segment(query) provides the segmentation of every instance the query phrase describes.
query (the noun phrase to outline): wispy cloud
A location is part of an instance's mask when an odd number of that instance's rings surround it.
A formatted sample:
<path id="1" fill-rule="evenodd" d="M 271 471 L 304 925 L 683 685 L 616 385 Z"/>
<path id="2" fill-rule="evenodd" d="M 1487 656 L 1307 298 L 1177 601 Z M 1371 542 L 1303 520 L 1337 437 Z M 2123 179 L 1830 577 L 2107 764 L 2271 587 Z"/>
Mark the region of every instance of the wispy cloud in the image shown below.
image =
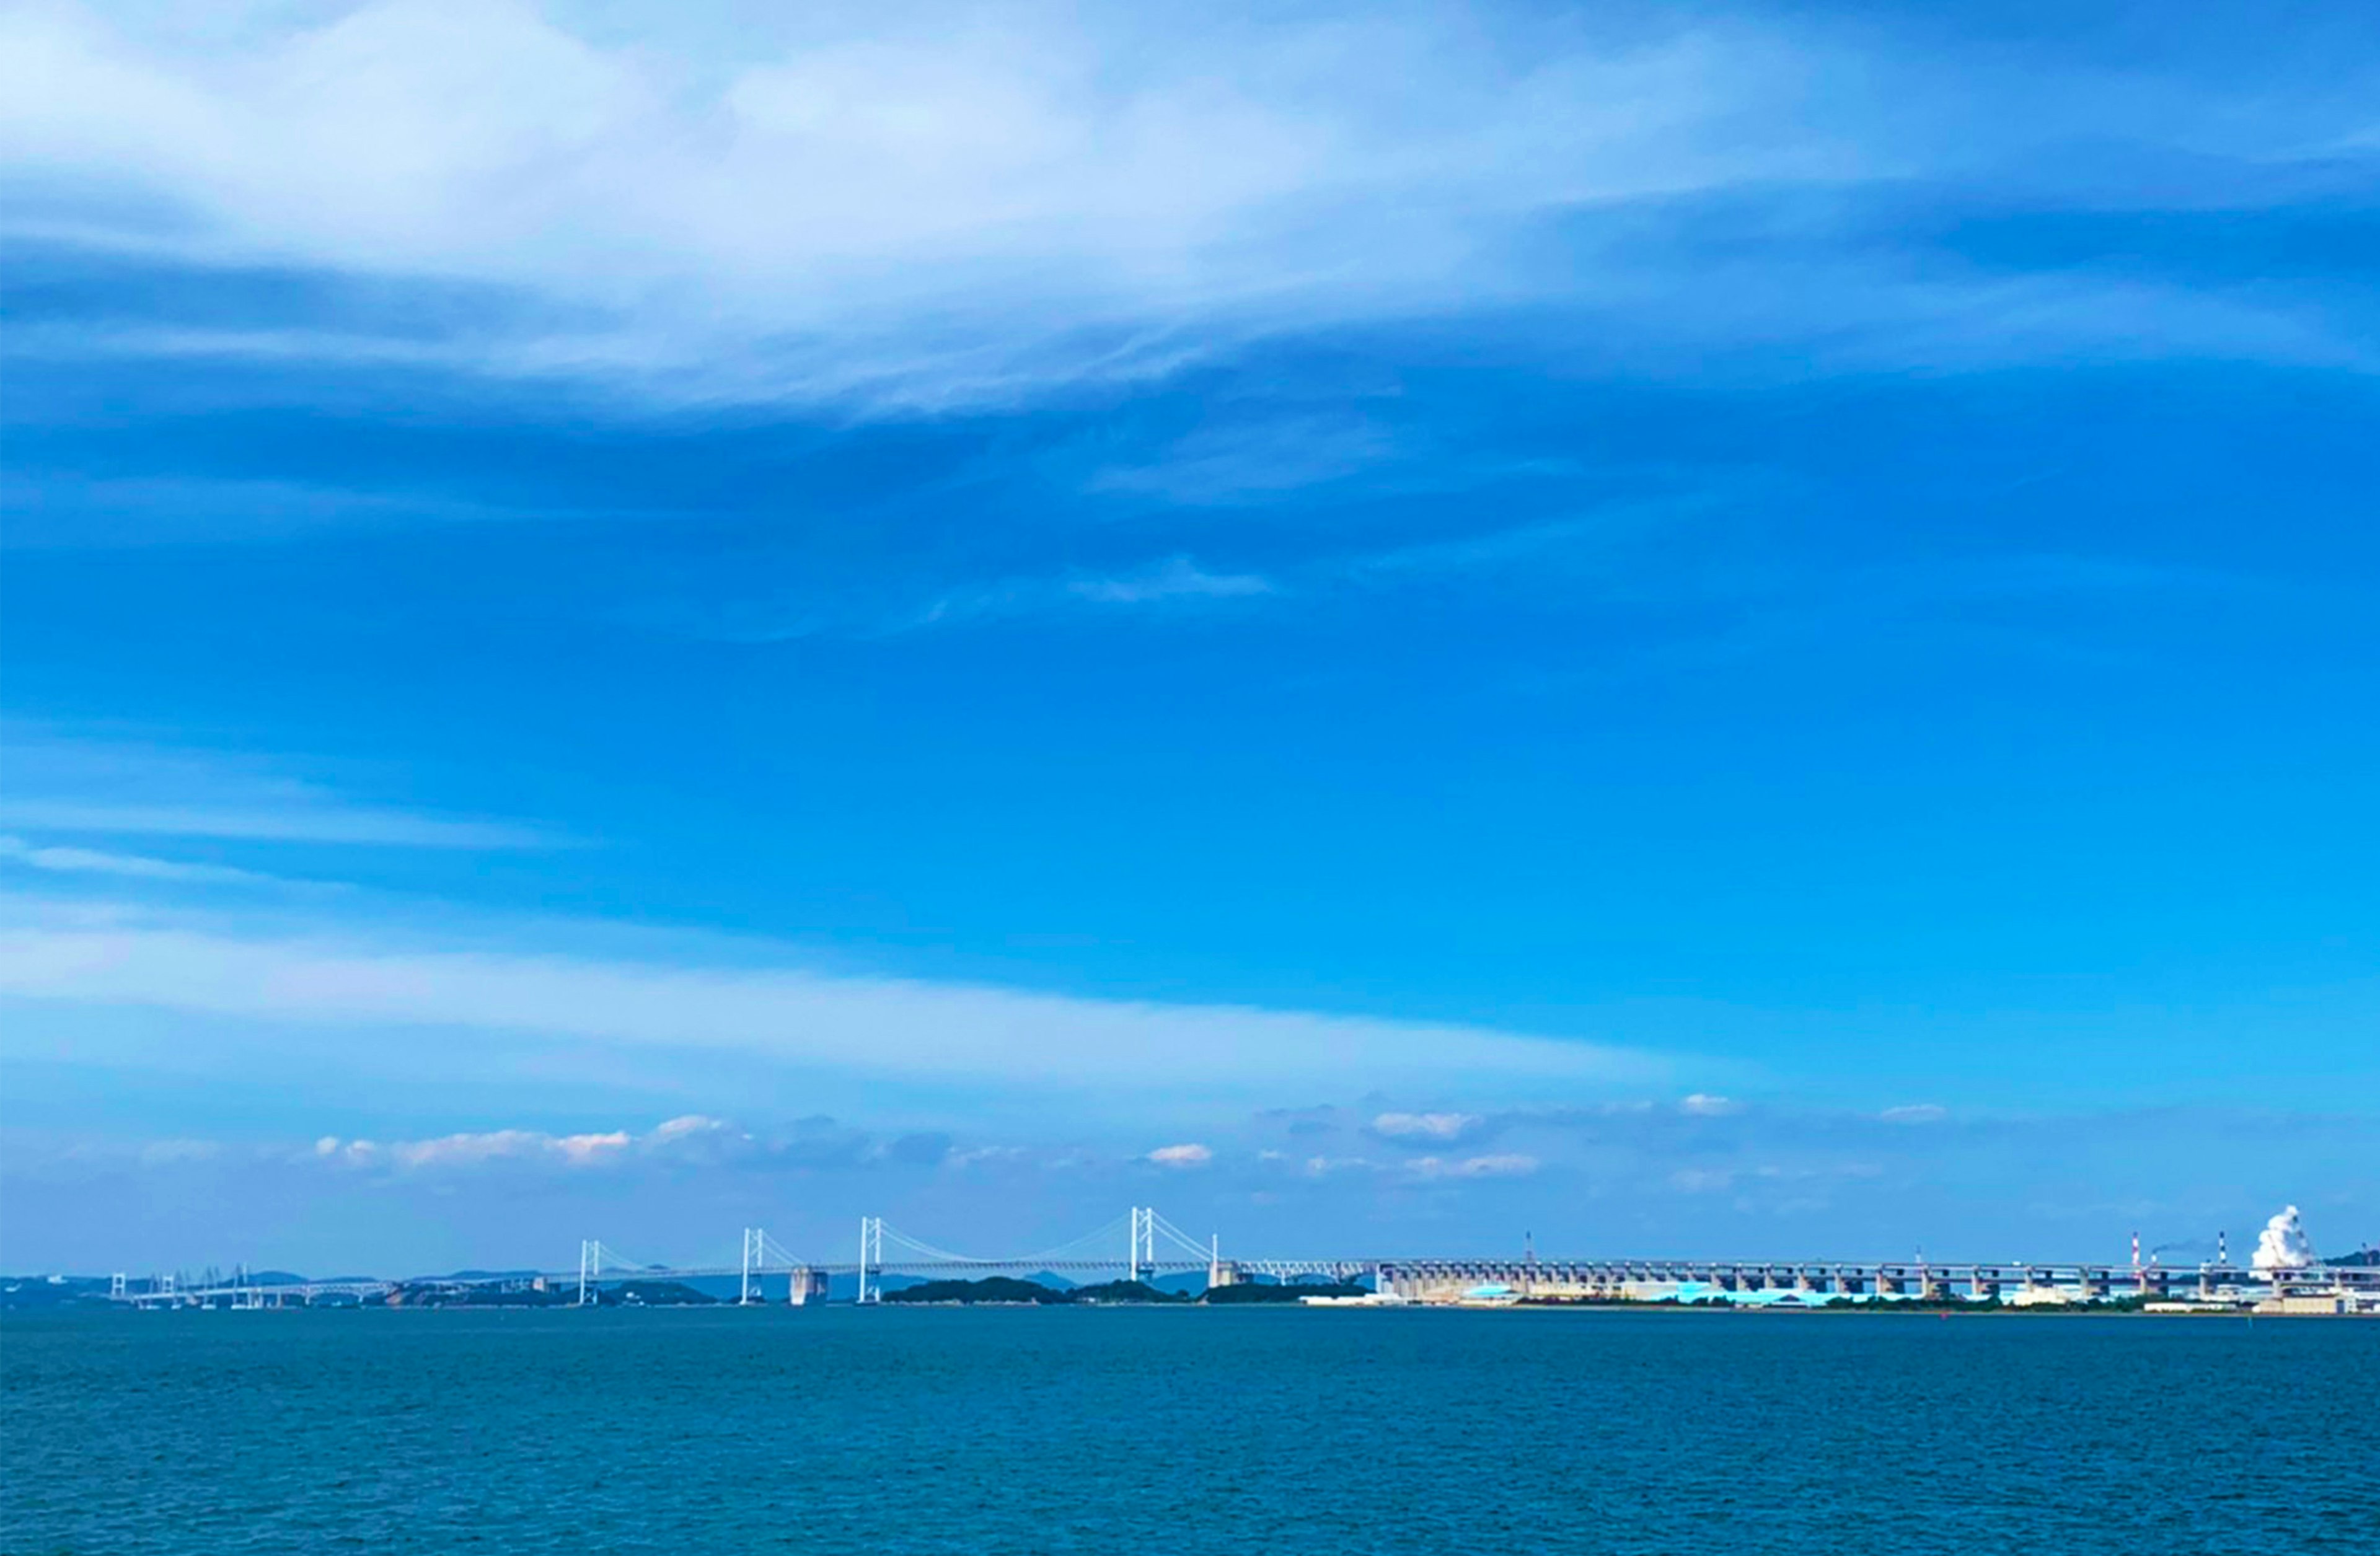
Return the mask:
<path id="1" fill-rule="evenodd" d="M 940 8 L 897 6 L 653 32 L 637 41 L 526 5 L 382 0 L 327 17 L 248 18 L 227 48 L 212 25 L 122 24 L 68 6 L 18 9 L 0 34 L 14 227 L 52 240 L 222 264 L 262 261 L 481 288 L 465 328 L 382 330 L 283 320 L 70 331 L 53 346 L 401 364 L 621 383 L 680 399 L 825 397 L 921 407 L 1003 398 L 1064 383 L 1158 373 L 1264 333 L 1539 305 L 1556 298 L 1617 333 L 1825 341 L 1830 353 L 1937 360 L 2073 348 L 2338 356 L 2352 333 L 2256 294 L 2109 286 L 2087 277 L 1964 277 L 1874 260 L 1858 231 L 1830 232 L 1842 189 L 1955 178 L 2110 199 L 2058 170 L 2059 149 L 2082 135 L 2205 159 L 2335 159 L 2368 133 L 2368 81 L 2335 66 L 2289 95 L 2136 56 L 2128 68 L 1953 67 L 1932 42 L 1737 11 L 1651 27 L 1419 5 L 1237 17 L 1127 6 L 1025 7 L 954 26 Z M 1286 466 L 1222 450 L 1135 475 L 1192 500 L 1233 500 Z M 1762 211 L 1716 246 L 1680 209 L 1729 197 Z M 1794 263 L 1745 265 L 1744 242 Z"/>
<path id="2" fill-rule="evenodd" d="M 257 884 L 271 881 L 271 877 L 230 867 L 180 861 L 70 846 L 30 845 L 18 837 L 0 835 L 0 858 L 40 870 L 67 874 L 84 873 L 171 883 L 225 884 Z"/>
<path id="3" fill-rule="evenodd" d="M 14 798 L 0 800 L 0 824 L 31 830 L 80 834 L 203 837 L 233 840 L 308 842 L 468 850 L 548 846 L 551 842 L 528 829 L 504 823 L 455 821 L 372 807 L 311 802 L 292 809 L 252 809 L 153 804 L 89 802 L 67 799 Z"/>
<path id="4" fill-rule="evenodd" d="M 0 95 L 11 103 L 17 164 L 87 180 L 103 197 L 30 217 L 50 231 L 214 256 L 300 254 L 334 268 L 458 277 L 635 310 L 611 331 L 492 336 L 490 361 L 686 372 L 704 313 L 783 342 L 781 376 L 800 379 L 804 337 L 837 336 L 849 375 L 903 378 L 929 359 L 935 378 L 994 383 L 1065 335 L 1075 374 L 1164 346 L 1131 341 L 1161 319 L 1266 310 L 1369 309 L 1468 267 L 1466 286 L 1492 286 L 1462 226 L 1482 213 L 1676 191 L 1734 178 L 1830 171 L 1856 160 L 1818 135 L 1752 141 L 1709 135 L 1714 120 L 1807 89 L 1803 65 L 1750 30 L 1605 46 L 1547 36 L 1548 61 L 1519 72 L 1467 29 L 1421 11 L 1243 26 L 1122 8 L 965 25 L 886 9 L 860 28 L 747 29 L 744 47 L 703 59 L 596 42 L 526 7 L 395 0 L 289 30 L 253 28 L 237 55 L 173 43 L 170 29 L 138 38 L 76 11 L 24 11 L 12 19 Z M 1374 84 L 1418 72 L 1430 83 L 1427 115 Z M 126 222 L 146 199 L 174 213 L 166 222 Z"/>
<path id="5" fill-rule="evenodd" d="M 1275 584 L 1263 577 L 1244 573 L 1216 573 L 1201 568 L 1186 557 L 1174 557 L 1150 569 L 1128 576 L 1069 580 L 1063 587 L 1074 597 L 1101 604 L 1143 604 L 1170 600 L 1241 598 L 1275 592 Z"/>
<path id="6" fill-rule="evenodd" d="M 1279 592 L 1274 581 L 1259 575 L 1209 571 L 1186 556 L 1175 556 L 1152 565 L 1110 575 L 1074 574 L 1051 577 L 1004 579 L 952 590 L 919 610 L 882 619 L 872 629 L 879 633 L 896 633 L 1026 617 L 1089 607 L 1193 608 L 1266 597 Z"/>
<path id="7" fill-rule="evenodd" d="M 776 970 L 389 942 L 358 932 L 296 938 L 203 921 L 170 922 L 140 915 L 108 921 L 19 903 L 0 932 L 0 994 L 103 1006 L 147 1006 L 285 1024 L 499 1031 L 629 1046 L 743 1053 L 792 1068 L 958 1084 L 1147 1091 L 1171 1087 L 1260 1095 L 1286 1082 L 1415 1085 L 1458 1074 L 1469 1084 L 1596 1086 L 1663 1072 L 1670 1062 L 1641 1052 L 1477 1028 L 1220 1005 L 1174 1005 L 1074 998 L 979 986 L 819 973 L 788 948 Z"/>
<path id="8" fill-rule="evenodd" d="M 1213 1152 L 1206 1144 L 1193 1142 L 1160 1147 L 1148 1153 L 1147 1160 L 1153 1164 L 1172 1169 L 1189 1169 L 1208 1166 L 1213 1161 Z"/>
<path id="9" fill-rule="evenodd" d="M 1084 483 L 1086 490 L 1099 493 L 1153 498 L 1182 505 L 1221 505 L 1274 499 L 1283 493 L 1324 484 L 1370 468 L 1393 455 L 1396 443 L 1386 428 L 1357 420 L 1291 415 L 1251 424 L 1203 431 L 1183 437 L 1156 458 L 1135 464 L 1107 466 L 1094 472 Z"/>
<path id="10" fill-rule="evenodd" d="M 951 586 L 921 602 L 845 598 L 786 607 L 746 606 L 682 609 L 670 614 L 665 624 L 717 639 L 752 644 L 826 637 L 873 638 L 1101 610 L 1181 613 L 1260 600 L 1282 592 L 1274 579 L 1259 574 L 1212 570 L 1182 554 L 1112 573 L 1070 572 L 1040 577 L 1010 577 Z"/>
<path id="11" fill-rule="evenodd" d="M 555 840 L 516 824 L 437 815 L 355 801 L 321 784 L 296 778 L 256 758 L 135 741 L 79 739 L 42 729 L 8 730 L 9 793 L 0 799 L 0 826 L 29 832 L 116 837 L 189 837 L 256 842 L 297 842 L 463 850 L 552 847 Z M 124 856 L 54 848 L 48 864 L 28 857 L 37 868 L 106 870 L 102 859 L 115 858 L 114 873 L 171 879 Z"/>

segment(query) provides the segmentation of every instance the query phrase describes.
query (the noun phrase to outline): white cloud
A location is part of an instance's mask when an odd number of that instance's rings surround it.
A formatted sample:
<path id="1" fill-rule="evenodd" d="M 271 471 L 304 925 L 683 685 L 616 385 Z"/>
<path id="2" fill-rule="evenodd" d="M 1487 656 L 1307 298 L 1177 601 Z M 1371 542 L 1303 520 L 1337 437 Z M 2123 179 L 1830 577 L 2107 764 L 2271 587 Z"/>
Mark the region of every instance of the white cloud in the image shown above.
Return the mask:
<path id="1" fill-rule="evenodd" d="M 1725 1097 L 1694 1092 L 1682 1099 L 1679 1104 L 1679 1112 L 1693 1116 L 1726 1116 L 1742 1111 L 1742 1104 Z"/>
<path id="2" fill-rule="evenodd" d="M 1948 1110 L 1941 1105 L 1928 1103 L 1897 1106 L 1883 1110 L 1877 1116 L 1885 1122 L 1907 1124 L 1921 1124 L 1937 1122 L 1948 1116 Z"/>
<path id="3" fill-rule="evenodd" d="M 507 1129 L 479 1133 L 460 1133 L 433 1138 L 383 1143 L 366 1139 L 346 1140 L 328 1136 L 317 1140 L 312 1149 L 317 1158 L 361 1167 L 388 1165 L 409 1170 L 476 1167 L 504 1161 L 546 1161 L 572 1166 L 588 1166 L 619 1159 L 634 1140 L 626 1131 L 558 1137 L 536 1131 Z"/>
<path id="4" fill-rule="evenodd" d="M 667 1143 L 682 1139 L 722 1133 L 730 1129 L 731 1125 L 722 1120 L 703 1115 L 692 1114 L 678 1116 L 663 1122 L 651 1132 L 649 1138 L 655 1143 Z"/>
<path id="5" fill-rule="evenodd" d="M 528 1162 L 579 1168 L 627 1161 L 631 1155 L 666 1156 L 705 1137 L 724 1135 L 749 1143 L 726 1122 L 695 1114 L 668 1120 L 640 1137 L 625 1129 L 561 1135 L 519 1128 L 459 1133 L 415 1140 L 383 1141 L 322 1137 L 310 1148 L 314 1159 L 357 1167 L 385 1167 L 407 1170 L 473 1168 L 501 1162 Z"/>
<path id="6" fill-rule="evenodd" d="M 1157 1165 L 1178 1169 L 1204 1167 L 1212 1162 L 1213 1153 L 1208 1146 L 1196 1142 L 1171 1145 L 1156 1149 L 1148 1153 L 1146 1160 Z"/>
<path id="7" fill-rule="evenodd" d="M 944 1164 L 957 1171 L 978 1167 L 1002 1167 L 1017 1165 L 1027 1161 L 1030 1155 L 1026 1148 L 1015 1146 L 987 1146 L 953 1150 L 944 1159 Z"/>
<path id="8" fill-rule="evenodd" d="M 1374 1117 L 1371 1126 L 1375 1133 L 1393 1138 L 1426 1138 L 1442 1141 L 1451 1141 L 1477 1129 L 1487 1122 L 1481 1116 L 1468 1113 L 1441 1112 L 1427 1113 L 1385 1112 Z"/>
<path id="9" fill-rule="evenodd" d="M 580 1165 L 605 1159 L 609 1154 L 624 1150 L 630 1143 L 630 1137 L 624 1130 L 601 1134 L 583 1134 L 555 1138 L 551 1146 L 572 1164 Z"/>
<path id="10" fill-rule="evenodd" d="M 1177 1005 L 1062 997 L 981 986 L 820 973 L 785 947 L 773 966 L 727 966 L 502 951 L 352 934 L 296 937 L 205 920 L 0 899 L 0 994 L 97 1006 L 147 1007 L 353 1030 L 447 1028 L 678 1051 L 737 1052 L 798 1069 L 923 1080 L 1147 1091 L 1185 1086 L 1234 1096 L 1319 1082 L 1439 1088 L 1454 1076 L 1470 1085 L 1594 1085 L 1660 1075 L 1664 1062 L 1634 1051 L 1475 1028 L 1220 1005 Z"/>

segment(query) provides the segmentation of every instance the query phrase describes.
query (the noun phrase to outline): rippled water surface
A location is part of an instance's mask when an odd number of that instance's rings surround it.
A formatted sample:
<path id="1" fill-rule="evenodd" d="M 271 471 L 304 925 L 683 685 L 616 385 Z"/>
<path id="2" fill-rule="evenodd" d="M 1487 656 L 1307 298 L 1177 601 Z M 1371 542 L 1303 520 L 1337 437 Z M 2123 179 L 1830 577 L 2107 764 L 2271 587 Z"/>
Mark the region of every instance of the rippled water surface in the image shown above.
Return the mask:
<path id="1" fill-rule="evenodd" d="M 2115 1550 L 2148 1536 L 2170 1551 L 2380 1550 L 2380 1324 L 2350 1321 L 1575 1312 L 844 1310 L 91 1314 L 0 1324 L 6 1408 L 0 1546 L 9 1552 L 391 1550 L 1117 1552 L 1139 1545 L 1188 1555 L 1245 1550 L 1679 1552 L 1695 1549 Z"/>

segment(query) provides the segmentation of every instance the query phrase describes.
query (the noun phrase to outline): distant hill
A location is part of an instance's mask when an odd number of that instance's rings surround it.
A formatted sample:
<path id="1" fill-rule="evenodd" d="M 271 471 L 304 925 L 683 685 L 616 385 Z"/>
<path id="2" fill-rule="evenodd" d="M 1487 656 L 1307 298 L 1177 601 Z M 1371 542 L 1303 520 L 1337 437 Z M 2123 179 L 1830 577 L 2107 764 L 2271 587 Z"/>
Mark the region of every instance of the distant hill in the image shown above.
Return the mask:
<path id="1" fill-rule="evenodd" d="M 99 1278 L 34 1275 L 0 1277 L 0 1308 L 18 1310 L 57 1308 L 106 1302 L 110 1282 Z"/>
<path id="2" fill-rule="evenodd" d="M 1026 1274 L 1022 1279 L 1061 1292 L 1075 1289 L 1080 1283 L 1058 1273 L 1045 1270 Z"/>

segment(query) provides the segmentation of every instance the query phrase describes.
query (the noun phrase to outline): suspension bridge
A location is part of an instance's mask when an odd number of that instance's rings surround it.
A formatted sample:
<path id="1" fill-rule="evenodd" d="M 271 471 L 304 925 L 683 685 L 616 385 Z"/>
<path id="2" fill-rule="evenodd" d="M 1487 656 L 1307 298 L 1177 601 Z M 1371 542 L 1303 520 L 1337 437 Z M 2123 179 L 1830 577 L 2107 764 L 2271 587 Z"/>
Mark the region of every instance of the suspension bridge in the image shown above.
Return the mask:
<path id="1" fill-rule="evenodd" d="M 832 1279 L 853 1282 L 860 1304 L 880 1302 L 887 1274 L 931 1280 L 1047 1272 L 1067 1277 L 1101 1274 L 1135 1282 L 1176 1274 L 1203 1273 L 1210 1287 L 1257 1277 L 1282 1280 L 1319 1277 L 1348 1282 L 1365 1277 L 1378 1263 L 1357 1259 L 1222 1258 L 1217 1236 L 1199 1241 L 1150 1207 L 1132 1207 L 1127 1213 L 1064 1243 L 1031 1253 L 987 1256 L 953 1252 L 900 1230 L 880 1217 L 862 1217 L 850 1258 L 796 1254 L 761 1228 L 745 1228 L 735 1260 L 648 1261 L 600 1239 L 581 1239 L 576 1269 L 401 1279 L 352 1279 L 262 1283 L 244 1275 L 201 1282 L 176 1276 L 113 1277 L 110 1296 L 133 1306 L 220 1306 L 249 1307 L 328 1300 L 379 1301 L 401 1291 L 457 1293 L 521 1286 L 572 1293 L 579 1304 L 595 1305 L 605 1288 L 629 1284 L 735 1280 L 740 1302 L 759 1302 L 781 1282 L 785 1299 L 797 1305 L 824 1301 Z"/>
<path id="2" fill-rule="evenodd" d="M 1680 1287 L 1727 1293 L 1952 1300 L 2142 1297 L 2333 1292 L 2354 1307 L 2380 1307 L 2380 1266 L 2342 1265 L 2275 1271 L 2234 1266 L 2223 1256 L 2193 1268 L 2131 1262 L 1914 1260 L 1729 1260 L 1666 1258 L 1225 1258 L 1218 1236 L 1199 1240 L 1150 1207 L 1135 1207 L 1109 1222 L 1059 1245 L 1030 1253 L 988 1256 L 961 1254 L 905 1233 L 879 1217 L 861 1217 L 849 1257 L 809 1257 L 790 1249 L 762 1228 L 745 1228 L 735 1260 L 647 1262 L 597 1238 L 581 1239 L 576 1268 L 399 1279 L 262 1282 L 247 1275 L 195 1282 L 180 1276 L 112 1277 L 110 1296 L 128 1306 L 262 1307 L 331 1301 L 382 1302 L 398 1297 L 525 1288 L 593 1307 L 607 1290 L 656 1283 L 735 1281 L 739 1302 L 823 1303 L 835 1279 L 845 1281 L 861 1306 L 880 1302 L 888 1275 L 932 1280 L 1009 1274 L 1106 1275 L 1135 1282 L 1198 1272 L 1209 1289 L 1257 1280 L 1289 1282 L 1315 1278 L 1366 1285 L 1383 1297 L 1431 1302 L 1483 1293 L 1549 1300 L 1643 1300 Z"/>

